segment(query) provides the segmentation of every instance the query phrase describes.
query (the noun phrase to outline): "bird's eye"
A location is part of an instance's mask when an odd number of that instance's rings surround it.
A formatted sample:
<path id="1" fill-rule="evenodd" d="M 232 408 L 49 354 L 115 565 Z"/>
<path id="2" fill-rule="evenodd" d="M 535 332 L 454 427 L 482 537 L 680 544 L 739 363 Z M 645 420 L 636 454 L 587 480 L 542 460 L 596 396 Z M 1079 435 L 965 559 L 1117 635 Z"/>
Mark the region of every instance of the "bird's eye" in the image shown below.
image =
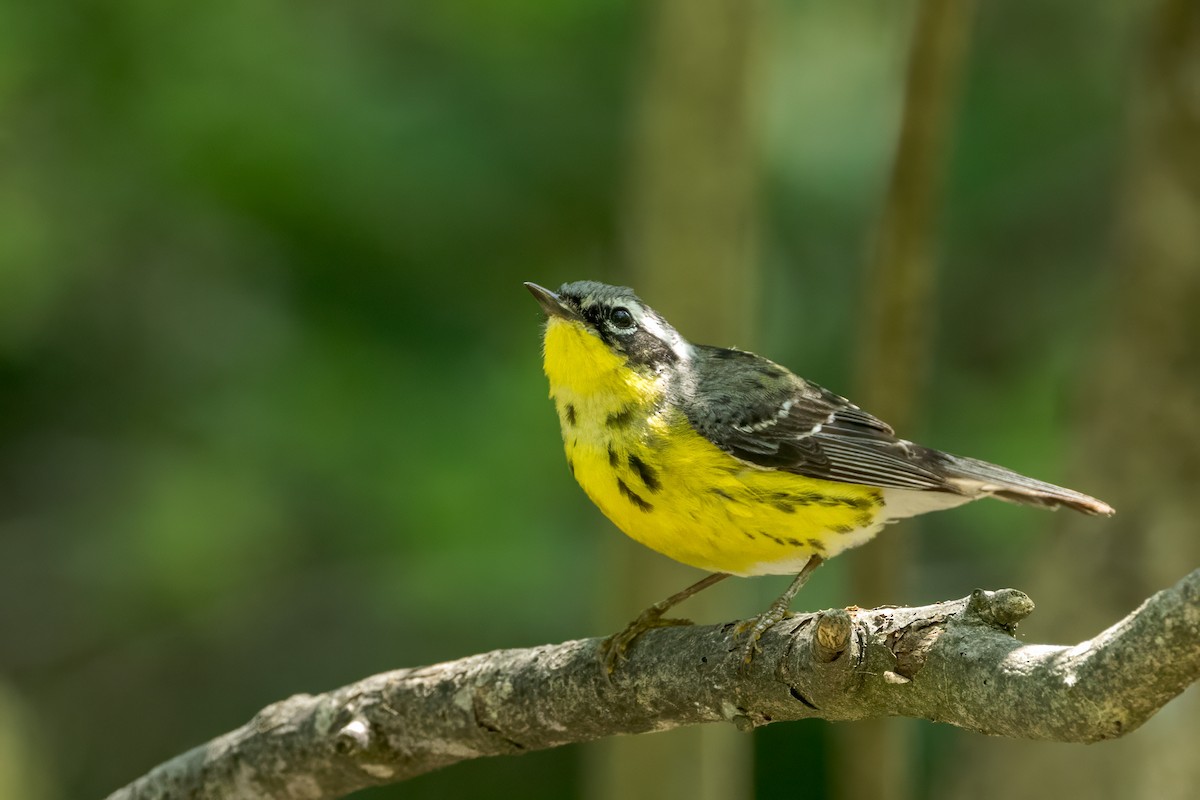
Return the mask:
<path id="1" fill-rule="evenodd" d="M 623 329 L 628 329 L 633 328 L 635 324 L 631 312 L 625 308 L 621 307 L 617 307 L 612 310 L 609 316 L 610 320 L 615 327 Z"/>

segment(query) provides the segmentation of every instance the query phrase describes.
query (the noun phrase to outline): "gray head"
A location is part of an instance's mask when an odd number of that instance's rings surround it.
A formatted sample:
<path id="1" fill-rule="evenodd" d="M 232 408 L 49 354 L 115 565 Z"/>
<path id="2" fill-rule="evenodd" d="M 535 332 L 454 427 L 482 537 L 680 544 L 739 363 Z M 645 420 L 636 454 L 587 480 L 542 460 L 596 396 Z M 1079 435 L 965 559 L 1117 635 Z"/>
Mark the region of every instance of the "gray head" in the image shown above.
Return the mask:
<path id="1" fill-rule="evenodd" d="M 638 298 L 630 288 L 610 285 L 592 281 L 577 281 L 563 284 L 556 293 L 530 283 L 525 284 L 549 316 L 577 322 L 590 333 L 598 337 L 614 351 L 623 355 L 631 365 L 659 368 L 690 359 L 692 347 L 664 318 Z"/>

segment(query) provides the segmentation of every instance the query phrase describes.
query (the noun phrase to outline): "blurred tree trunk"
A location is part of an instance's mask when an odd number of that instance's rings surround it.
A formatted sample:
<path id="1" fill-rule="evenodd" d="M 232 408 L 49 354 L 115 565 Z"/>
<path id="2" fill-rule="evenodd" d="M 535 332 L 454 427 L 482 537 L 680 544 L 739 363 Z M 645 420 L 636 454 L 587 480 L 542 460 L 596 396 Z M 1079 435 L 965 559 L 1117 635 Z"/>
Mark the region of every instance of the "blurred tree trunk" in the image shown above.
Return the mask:
<path id="1" fill-rule="evenodd" d="M 745 0 L 659 0 L 647 7 L 645 44 L 637 79 L 625 226 L 627 273 L 636 290 L 692 340 L 749 346 L 754 330 L 752 309 L 755 286 L 753 197 L 755 172 L 750 91 L 758 4 Z M 711 726 L 599 743 L 590 752 L 588 786 L 591 799 L 685 798 L 689 800 L 748 797 L 753 794 L 752 739 L 729 726 Z M 698 579 L 699 573 L 626 541 L 614 539 L 602 589 L 604 628 L 617 631 L 646 606 Z M 730 582 L 687 602 L 680 613 L 703 620 L 728 619 L 746 610 L 730 599 L 748 589 Z"/>
<path id="2" fill-rule="evenodd" d="M 38 800 L 55 796 L 53 777 L 57 774 L 50 770 L 51 759 L 41 750 L 44 740 L 41 720 L 9 684 L 0 680 L 0 798 L 21 798 L 25 800 Z"/>
<path id="3" fill-rule="evenodd" d="M 936 222 L 940 209 L 942 179 L 967 48 L 973 5 L 966 0 L 922 0 L 916 11 L 906 77 L 904 107 L 891 173 L 873 251 L 864 279 L 864 333 L 860 342 L 859 371 L 855 401 L 902 431 L 911 431 L 919 420 L 916 411 L 927 366 L 936 258 Z M 875 719 L 836 728 L 833 785 L 840 798 L 904 798 L 912 794 L 910 741 L 917 722 L 903 719 Z M 849 559 L 851 598 L 862 607 L 896 602 L 902 597 L 908 569 L 911 530 L 887 531 Z M 862 769 L 863 753 L 869 754 L 871 769 Z"/>
<path id="4" fill-rule="evenodd" d="M 1197 488 L 1200 482 L 1200 220 L 1200 5 L 1195 0 L 1163 0 L 1152 15 L 1141 68 L 1131 99 L 1131 148 L 1124 191 L 1119 207 L 1119 252 L 1111 327 L 1085 380 L 1081 397 L 1080 486 L 1115 504 L 1117 516 L 1108 523 L 1065 517 L 1059 536 L 1037 555 L 1031 580 L 1020 585 L 1056 614 L 1043 618 L 1035 614 L 1021 630 L 1031 636 L 1068 636 L 1117 619 L 1133 598 L 1166 585 L 1200 562 Z M 1092 748 L 1040 745 L 971 737 L 960 742 L 963 755 L 938 783 L 949 797 L 986 798 L 1076 796 L 1095 798 L 1195 798 L 1200 777 L 1200 694 L 1194 689 L 1128 739 Z M 1071 596 L 1083 586 L 1096 589 L 1090 597 Z"/>

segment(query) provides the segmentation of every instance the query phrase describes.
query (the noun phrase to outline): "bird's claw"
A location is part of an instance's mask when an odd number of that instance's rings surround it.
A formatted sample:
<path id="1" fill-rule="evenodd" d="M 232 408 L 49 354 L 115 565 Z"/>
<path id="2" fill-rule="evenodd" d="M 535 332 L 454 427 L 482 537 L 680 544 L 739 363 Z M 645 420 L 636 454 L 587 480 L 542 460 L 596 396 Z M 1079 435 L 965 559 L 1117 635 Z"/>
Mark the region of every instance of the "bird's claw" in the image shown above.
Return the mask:
<path id="1" fill-rule="evenodd" d="M 763 652 L 759 642 L 763 634 L 772 627 L 787 617 L 795 615 L 786 609 L 778 609 L 773 606 L 760 615 L 738 623 L 735 627 L 733 632 L 735 640 L 747 637 L 738 649 L 740 657 L 738 664 L 738 671 L 743 674 L 747 672 L 756 654 Z"/>
<path id="2" fill-rule="evenodd" d="M 663 618 L 664 611 L 652 606 L 641 614 L 623 630 L 603 640 L 598 649 L 598 655 L 605 678 L 611 683 L 611 677 L 619 667 L 627 658 L 627 652 L 635 640 L 647 631 L 657 628 L 689 625 L 693 624 L 691 620 L 680 618 Z"/>

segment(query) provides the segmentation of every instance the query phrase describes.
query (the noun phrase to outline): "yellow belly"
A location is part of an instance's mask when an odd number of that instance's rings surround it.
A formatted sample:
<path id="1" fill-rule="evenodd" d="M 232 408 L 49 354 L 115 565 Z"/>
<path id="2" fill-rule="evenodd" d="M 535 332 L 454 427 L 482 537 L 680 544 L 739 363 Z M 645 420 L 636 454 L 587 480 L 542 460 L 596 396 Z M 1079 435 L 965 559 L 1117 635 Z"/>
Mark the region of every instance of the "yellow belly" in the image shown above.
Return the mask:
<path id="1" fill-rule="evenodd" d="M 828 482 L 743 464 L 695 432 L 682 413 L 662 402 L 668 390 L 659 375 L 634 372 L 580 325 L 552 317 L 545 332 L 545 368 L 560 419 L 568 465 L 585 492 L 615 525 L 635 540 L 677 561 L 707 570 L 744 575 L 795 573 L 816 553 L 827 558 L 870 539 L 883 524 L 883 496 L 878 488 Z"/>
<path id="2" fill-rule="evenodd" d="M 703 569 L 743 575 L 794 573 L 815 553 L 827 557 L 868 540 L 883 523 L 878 518 L 883 502 L 878 488 L 833 483 L 782 472 L 749 467 L 725 453 L 692 430 L 681 414 L 669 412 L 643 426 L 632 425 L 622 430 L 609 430 L 597 437 L 579 436 L 565 429 L 565 450 L 578 483 L 614 524 L 633 539 L 673 559 Z"/>

